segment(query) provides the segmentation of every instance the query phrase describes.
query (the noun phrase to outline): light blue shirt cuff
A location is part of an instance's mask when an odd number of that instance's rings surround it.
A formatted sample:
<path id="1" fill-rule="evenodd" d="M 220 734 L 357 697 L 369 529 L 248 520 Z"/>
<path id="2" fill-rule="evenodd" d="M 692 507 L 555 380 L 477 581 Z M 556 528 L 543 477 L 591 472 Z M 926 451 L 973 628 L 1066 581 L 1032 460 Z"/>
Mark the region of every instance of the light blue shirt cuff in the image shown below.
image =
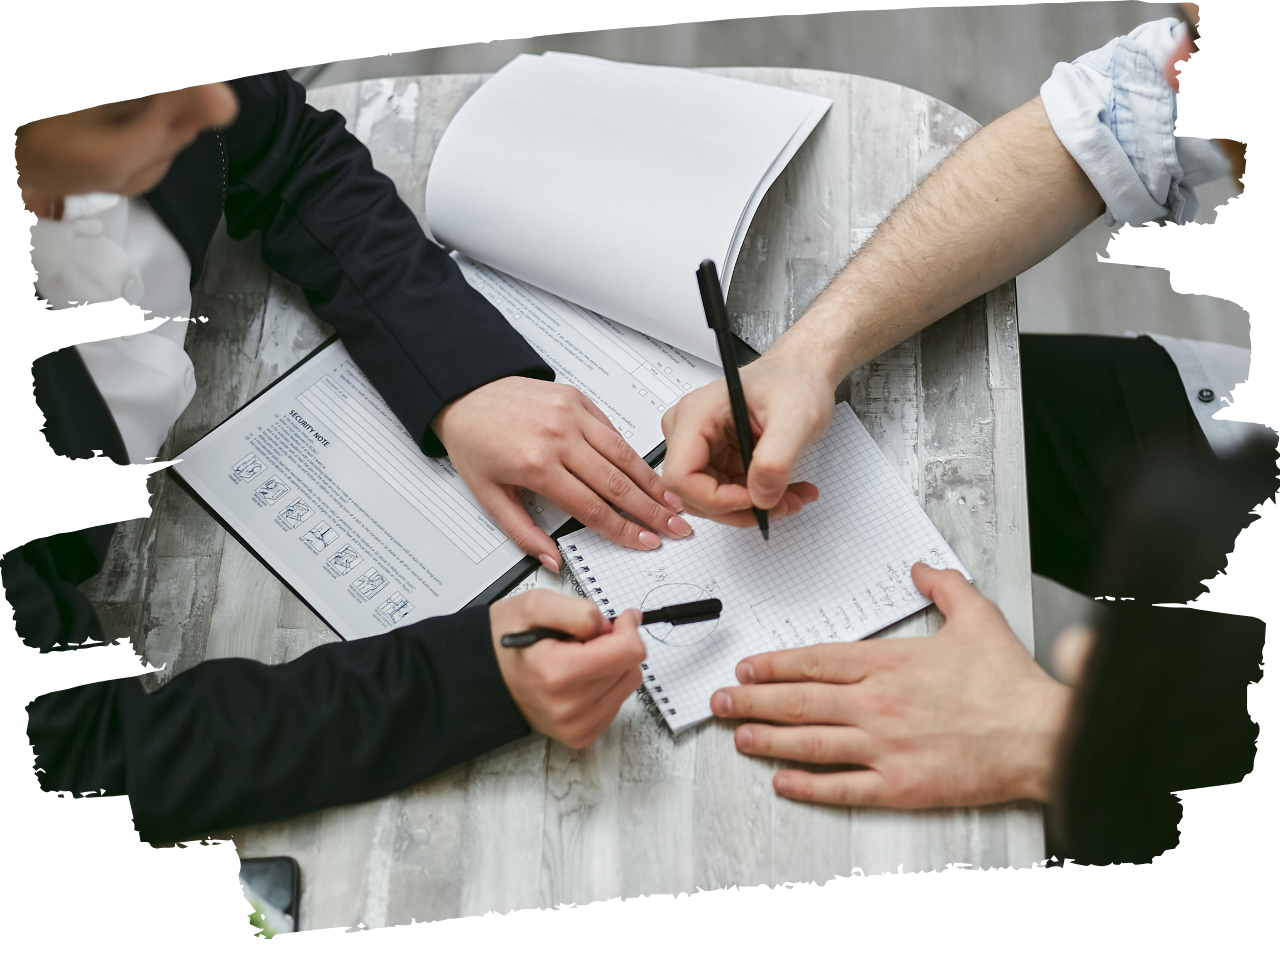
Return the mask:
<path id="1" fill-rule="evenodd" d="M 1068 64 L 1059 62 L 1041 88 L 1041 99 L 1055 133 L 1106 202 L 1107 223 L 1186 222 L 1194 218 L 1199 204 L 1192 187 L 1227 176 L 1231 165 L 1216 144 L 1199 138 L 1175 137 L 1176 97 L 1165 81 L 1164 68 L 1186 29 L 1176 18 L 1149 22 Z"/>

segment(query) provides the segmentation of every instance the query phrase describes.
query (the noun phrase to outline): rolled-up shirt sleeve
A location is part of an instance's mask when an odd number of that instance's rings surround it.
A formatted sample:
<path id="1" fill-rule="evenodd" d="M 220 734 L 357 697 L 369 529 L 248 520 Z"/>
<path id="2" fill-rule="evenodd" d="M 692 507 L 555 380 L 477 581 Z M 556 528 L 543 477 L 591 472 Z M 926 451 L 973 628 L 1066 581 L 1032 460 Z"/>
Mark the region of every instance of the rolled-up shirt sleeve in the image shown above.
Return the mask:
<path id="1" fill-rule="evenodd" d="M 1199 206 L 1193 187 L 1229 175 L 1230 163 L 1213 141 L 1173 135 L 1178 112 L 1176 96 L 1164 79 L 1164 67 L 1181 39 L 1185 26 L 1173 17 L 1145 24 L 1070 63 L 1058 63 L 1040 90 L 1041 99 L 1053 129 L 1106 202 L 1106 224 L 1162 222 L 1184 223 L 1194 218 Z"/>

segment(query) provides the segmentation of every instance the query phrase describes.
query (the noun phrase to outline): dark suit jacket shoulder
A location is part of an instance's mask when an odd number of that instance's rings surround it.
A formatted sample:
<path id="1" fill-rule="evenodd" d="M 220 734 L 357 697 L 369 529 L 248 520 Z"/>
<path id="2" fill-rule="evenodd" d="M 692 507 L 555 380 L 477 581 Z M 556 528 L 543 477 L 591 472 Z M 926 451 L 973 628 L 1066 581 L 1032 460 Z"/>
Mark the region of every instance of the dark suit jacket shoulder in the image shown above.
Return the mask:
<path id="1" fill-rule="evenodd" d="M 344 118 L 335 111 L 319 112 L 305 103 L 305 89 L 283 72 L 232 81 L 241 111 L 229 129 L 205 133 L 175 162 L 168 176 L 146 197 L 188 252 L 195 282 L 224 209 L 229 233 L 238 239 L 260 231 L 264 262 L 303 288 L 315 313 L 337 330 L 358 365 L 377 387 L 410 434 L 425 442 L 428 453 L 442 453 L 429 426 L 444 405 L 491 381 L 516 374 L 554 380 L 551 369 L 485 298 L 468 285 L 454 262 L 428 238 L 390 180 L 374 169 L 368 151 L 346 128 Z"/>

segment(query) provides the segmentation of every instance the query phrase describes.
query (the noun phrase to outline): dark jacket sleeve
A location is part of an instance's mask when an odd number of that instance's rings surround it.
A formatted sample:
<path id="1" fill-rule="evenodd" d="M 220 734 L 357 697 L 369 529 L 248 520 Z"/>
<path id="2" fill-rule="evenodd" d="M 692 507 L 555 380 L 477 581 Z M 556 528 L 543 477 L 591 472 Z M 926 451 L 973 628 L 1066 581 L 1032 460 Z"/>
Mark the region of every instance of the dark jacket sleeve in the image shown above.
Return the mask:
<path id="1" fill-rule="evenodd" d="M 110 524 L 79 531 L 65 532 L 37 539 L 12 550 L 0 558 L 0 571 L 6 598 L 13 608 L 16 632 L 26 644 L 46 652 L 104 640 L 95 610 L 76 586 L 100 571 L 116 524 Z M 128 462 L 124 444 L 106 406 L 74 346 L 37 358 L 32 367 L 35 397 L 46 418 L 44 432 L 55 454 L 75 459 L 94 457 L 100 453 L 123 465 Z"/>
<path id="2" fill-rule="evenodd" d="M 388 178 L 374 170 L 368 150 L 346 130 L 343 117 L 334 111 L 321 113 L 306 105 L 304 89 L 284 72 L 232 81 L 240 102 L 240 116 L 225 133 L 228 150 L 227 224 L 233 238 L 260 230 L 265 263 L 303 288 L 316 315 L 336 328 L 352 356 L 412 435 L 422 439 L 429 454 L 442 452 L 429 426 L 444 405 L 491 381 L 516 374 L 554 380 L 553 372 L 498 311 L 466 282 L 456 264 L 428 238 Z"/>
<path id="3" fill-rule="evenodd" d="M 30 704 L 28 730 L 44 789 L 129 795 L 142 838 L 160 842 L 381 796 L 529 732 L 504 686 L 492 650 L 486 608 L 411 625 L 385 637 L 323 646 L 286 665 L 271 666 L 230 658 L 198 665 L 149 695 L 135 678 L 92 684 L 43 696 Z M 7 598 L 15 610 L 17 632 L 27 644 L 45 651 L 104 640 L 93 606 L 75 586 L 99 571 L 115 525 L 45 537 L 8 552 L 0 561 Z M 117 430 L 76 352 L 72 348 L 38 359 L 33 369 L 37 399 L 48 418 L 46 433 L 56 454 L 86 458 L 99 449 L 119 462 L 126 460 Z"/>
<path id="4" fill-rule="evenodd" d="M 94 684 L 42 696 L 29 705 L 28 735 L 35 751 L 38 775 L 43 789 L 129 795 L 136 827 L 144 841 L 167 842 L 379 797 L 426 778 L 530 732 L 505 687 L 492 649 L 487 608 L 424 621 L 376 638 L 326 644 L 285 665 L 266 665 L 242 658 L 206 661 L 147 694 L 136 677 Z"/>

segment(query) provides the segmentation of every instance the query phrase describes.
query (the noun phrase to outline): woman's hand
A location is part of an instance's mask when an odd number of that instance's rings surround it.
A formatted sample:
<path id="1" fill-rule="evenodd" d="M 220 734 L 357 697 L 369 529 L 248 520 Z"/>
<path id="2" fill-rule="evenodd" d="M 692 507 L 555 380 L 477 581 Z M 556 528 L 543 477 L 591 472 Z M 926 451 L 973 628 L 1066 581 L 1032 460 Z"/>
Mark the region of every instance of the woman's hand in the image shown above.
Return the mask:
<path id="1" fill-rule="evenodd" d="M 498 664 L 508 690 L 529 726 L 575 749 L 591 744 L 613 719 L 624 701 L 642 680 L 640 666 L 647 653 L 638 631 L 640 613 L 627 610 L 612 623 L 603 617 L 593 602 L 544 590 L 532 590 L 495 602 L 490 608 L 491 631 Z M 503 634 L 525 631 L 536 626 L 559 629 L 586 642 L 544 640 L 526 648 L 503 648 L 499 641 Z"/>
<path id="2" fill-rule="evenodd" d="M 518 547 L 553 571 L 559 571 L 558 551 L 551 538 L 534 523 L 518 498 L 524 489 L 541 494 L 591 529 L 615 543 L 637 550 L 655 550 L 661 543 L 659 536 L 687 537 L 693 530 L 679 514 L 682 504 L 591 401 L 574 387 L 523 377 L 507 377 L 485 385 L 444 407 L 432 425 L 456 469 L 491 518 Z"/>

